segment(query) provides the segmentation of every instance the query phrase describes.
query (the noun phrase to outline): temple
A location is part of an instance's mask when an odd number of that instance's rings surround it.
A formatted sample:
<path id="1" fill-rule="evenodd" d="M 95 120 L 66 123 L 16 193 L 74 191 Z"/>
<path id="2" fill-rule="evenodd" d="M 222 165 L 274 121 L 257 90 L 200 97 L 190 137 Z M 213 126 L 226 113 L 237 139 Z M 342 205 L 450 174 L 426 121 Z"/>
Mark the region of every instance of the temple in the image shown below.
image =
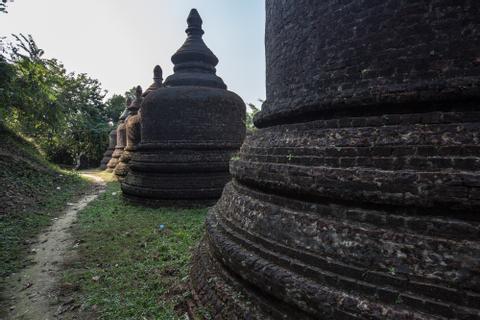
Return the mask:
<path id="1" fill-rule="evenodd" d="M 191 275 L 193 291 L 198 306 L 209 311 L 217 319 L 480 319 L 480 129 L 480 12 L 477 5 L 467 1 L 370 1 L 304 0 L 288 1 L 266 0 L 266 31 L 267 99 L 255 120 L 258 130 L 246 139 L 237 158 L 231 162 L 232 181 L 226 187 L 220 200 L 209 213 L 206 224 L 206 237 L 195 253 Z"/>
<path id="2" fill-rule="evenodd" d="M 220 197 L 223 188 L 230 178 L 228 163 L 233 154 L 239 149 L 245 134 L 245 104 L 239 96 L 227 90 L 223 80 L 217 76 L 215 67 L 218 63 L 218 59 L 203 42 L 202 20 L 194 8 L 188 18 L 187 39 L 183 45 L 172 57 L 175 73 L 167 78 L 164 86 L 148 94 L 142 105 L 141 141 L 130 159 L 130 170 L 122 185 L 123 193 L 127 199 L 147 205 L 172 205 L 187 206 L 199 204 L 212 203 Z"/>
<path id="3" fill-rule="evenodd" d="M 124 110 L 119 119 L 119 123 L 117 127 L 116 142 L 115 148 L 111 158 L 107 165 L 107 171 L 114 172 L 115 169 L 124 150 L 126 143 L 126 132 L 125 121 L 129 115 L 128 108 L 132 102 L 132 101 L 129 97 L 126 102 L 126 106 Z"/>

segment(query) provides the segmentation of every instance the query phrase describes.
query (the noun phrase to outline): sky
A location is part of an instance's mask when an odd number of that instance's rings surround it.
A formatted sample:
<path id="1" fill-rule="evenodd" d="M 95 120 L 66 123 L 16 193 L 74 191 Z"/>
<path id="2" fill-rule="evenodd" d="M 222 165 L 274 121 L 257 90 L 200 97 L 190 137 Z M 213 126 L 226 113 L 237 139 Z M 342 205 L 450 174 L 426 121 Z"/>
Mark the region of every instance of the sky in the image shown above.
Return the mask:
<path id="1" fill-rule="evenodd" d="M 8 14 L 0 14 L 0 35 L 19 34 L 31 34 L 39 47 L 44 50 L 47 58 L 58 58 L 69 72 L 86 73 L 91 77 L 99 80 L 110 96 L 115 93 L 122 94 L 133 86 L 140 85 L 146 89 L 152 82 L 152 69 L 157 64 L 161 64 L 165 78 L 174 71 L 170 58 L 185 41 L 186 20 L 191 8 L 197 8 L 203 20 L 204 41 L 220 60 L 216 74 L 223 78 L 229 89 L 240 95 L 246 103 L 253 103 L 259 105 L 258 99 L 265 99 L 265 69 L 264 36 L 265 11 L 263 0 L 15 0 L 8 3 Z"/>

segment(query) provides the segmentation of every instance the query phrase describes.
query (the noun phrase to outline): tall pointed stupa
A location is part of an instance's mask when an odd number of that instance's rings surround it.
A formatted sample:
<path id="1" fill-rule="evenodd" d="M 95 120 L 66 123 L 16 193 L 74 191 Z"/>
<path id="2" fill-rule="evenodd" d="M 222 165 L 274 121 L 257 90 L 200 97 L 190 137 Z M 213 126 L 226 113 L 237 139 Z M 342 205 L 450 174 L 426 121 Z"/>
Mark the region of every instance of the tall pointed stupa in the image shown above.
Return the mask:
<path id="1" fill-rule="evenodd" d="M 116 144 L 116 137 L 117 131 L 115 127 L 114 129 L 110 131 L 109 136 L 109 143 L 107 148 L 101 161 L 100 168 L 100 170 L 104 170 L 107 169 L 107 165 L 110 160 L 111 160 L 113 152 L 114 152 Z"/>
<path id="2" fill-rule="evenodd" d="M 203 203 L 211 203 L 220 197 L 223 187 L 230 179 L 228 163 L 232 155 L 239 149 L 245 134 L 245 104 L 239 96 L 227 90 L 223 80 L 217 76 L 215 67 L 218 63 L 218 59 L 205 44 L 202 39 L 202 21 L 197 11 L 193 8 L 188 18 L 187 39 L 181 48 L 173 55 L 174 73 L 166 79 L 165 86 L 147 95 L 142 106 L 141 140 L 130 162 L 130 171 L 122 186 L 123 193 L 128 199 L 151 205 L 169 204 L 187 206 Z"/>
<path id="3" fill-rule="evenodd" d="M 122 181 L 128 172 L 128 164 L 131 158 L 131 153 L 135 151 L 136 146 L 140 140 L 140 123 L 141 119 L 139 113 L 140 108 L 143 101 L 142 92 L 141 86 L 137 86 L 135 94 L 136 94 L 135 100 L 128 106 L 129 117 L 125 121 L 125 133 L 126 141 L 124 150 L 120 157 L 117 165 L 114 172 L 118 180 Z"/>
<path id="4" fill-rule="evenodd" d="M 124 110 L 119 119 L 119 123 L 117 127 L 116 142 L 115 148 L 111 158 L 107 165 L 107 171 L 112 172 L 114 171 L 124 150 L 126 143 L 126 132 L 125 121 L 129 115 L 129 112 L 128 108 L 132 102 L 132 98 L 127 98 L 126 105 Z"/>

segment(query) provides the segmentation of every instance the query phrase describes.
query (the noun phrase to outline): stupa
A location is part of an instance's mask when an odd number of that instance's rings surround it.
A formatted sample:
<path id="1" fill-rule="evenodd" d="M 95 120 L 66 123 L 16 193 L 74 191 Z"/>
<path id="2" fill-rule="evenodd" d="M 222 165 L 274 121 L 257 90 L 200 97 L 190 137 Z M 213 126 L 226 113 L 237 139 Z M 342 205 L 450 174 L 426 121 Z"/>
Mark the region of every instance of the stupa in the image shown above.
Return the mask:
<path id="1" fill-rule="evenodd" d="M 148 94 L 142 105 L 142 117 L 141 140 L 130 162 L 130 170 L 122 186 L 123 193 L 128 199 L 148 205 L 174 205 L 187 206 L 210 203 L 219 198 L 224 186 L 229 179 L 228 162 L 234 152 L 238 151 L 245 134 L 245 104 L 239 96 L 232 92 L 226 90 L 226 86 L 221 78 L 217 76 L 215 67 L 218 63 L 218 59 L 203 42 L 202 20 L 194 8 L 188 18 L 187 39 L 181 48 L 173 55 L 174 73 L 166 79 L 165 86 Z"/>
<path id="2" fill-rule="evenodd" d="M 154 76 L 153 79 L 154 81 L 145 91 L 142 96 L 145 98 L 145 97 L 153 91 L 154 91 L 162 87 L 163 85 L 163 72 L 160 66 L 158 65 L 157 64 L 154 68 L 153 72 Z"/>
<path id="3" fill-rule="evenodd" d="M 197 303 L 218 319 L 480 319 L 480 1 L 417 0 L 403 1 L 266 0 L 266 37 L 267 99 L 255 120 L 258 130 L 245 140 L 238 157 L 230 164 L 233 181 L 227 185 L 220 200 L 209 213 L 206 223 L 206 237 L 194 256 L 191 277 Z"/>
<path id="4" fill-rule="evenodd" d="M 111 158 L 115 148 L 116 144 L 116 128 L 110 132 L 109 135 L 109 144 L 107 150 L 105 151 L 104 156 L 101 161 L 100 167 L 101 171 L 107 169 L 107 165 Z"/>
<path id="5" fill-rule="evenodd" d="M 115 148 L 111 158 L 107 165 L 107 171 L 112 172 L 114 171 L 124 150 L 126 143 L 126 132 L 125 121 L 129 114 L 128 108 L 132 102 L 132 98 L 128 98 L 126 102 L 126 106 L 124 110 L 119 119 L 119 123 L 117 127 L 117 131 L 116 138 L 117 138 Z"/>
<path id="6" fill-rule="evenodd" d="M 129 115 L 125 120 L 125 129 L 126 141 L 124 149 L 115 168 L 114 173 L 119 181 L 122 181 L 127 174 L 129 169 L 128 164 L 131 158 L 131 153 L 135 151 L 136 146 L 140 141 L 140 134 L 141 117 L 139 113 L 140 108 L 143 101 L 143 92 L 141 86 L 137 86 L 135 94 L 136 94 L 135 100 L 127 107 Z"/>
<path id="7" fill-rule="evenodd" d="M 126 121 L 126 132 L 127 142 L 123 153 L 115 170 L 115 174 L 119 181 L 123 181 L 129 170 L 128 164 L 131 158 L 131 153 L 135 151 L 137 145 L 141 139 L 141 117 L 140 110 L 142 101 L 148 94 L 161 87 L 163 79 L 162 75 L 163 73 L 161 68 L 158 64 L 154 69 L 154 82 L 142 95 L 142 88 L 138 85 L 136 93 L 136 99 L 129 108 L 130 114 Z"/>

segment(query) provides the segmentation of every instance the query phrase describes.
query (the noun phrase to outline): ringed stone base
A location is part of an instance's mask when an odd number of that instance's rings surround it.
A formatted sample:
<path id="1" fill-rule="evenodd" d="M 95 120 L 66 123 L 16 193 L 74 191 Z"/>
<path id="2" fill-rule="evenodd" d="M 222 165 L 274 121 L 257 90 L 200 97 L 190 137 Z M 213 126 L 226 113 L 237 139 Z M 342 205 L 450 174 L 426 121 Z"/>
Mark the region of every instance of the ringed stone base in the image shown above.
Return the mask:
<path id="1" fill-rule="evenodd" d="M 109 162 L 112 156 L 114 149 L 108 149 L 104 154 L 104 156 L 101 161 L 99 169 L 103 170 L 107 169 L 108 162 Z"/>
<path id="2" fill-rule="evenodd" d="M 145 204 L 149 206 L 163 206 L 194 207 L 212 205 L 220 198 L 224 186 L 231 178 L 228 169 L 228 161 L 236 150 L 224 149 L 216 150 L 211 146 L 207 147 L 197 145 L 197 149 L 193 148 L 183 148 L 174 144 L 165 144 L 162 149 L 141 146 L 132 154 L 132 158 L 129 163 L 129 172 L 126 178 L 122 182 L 121 187 L 125 198 L 142 204 L 141 198 L 145 199 Z"/>
<path id="3" fill-rule="evenodd" d="M 128 174 L 129 168 L 128 164 L 131 159 L 131 152 L 126 150 L 125 149 L 118 161 L 117 165 L 114 170 L 115 175 L 119 181 L 123 181 L 127 174 Z"/>
<path id="4" fill-rule="evenodd" d="M 480 319 L 480 221 L 477 214 L 480 207 L 479 111 L 465 111 L 386 115 L 357 118 L 345 118 L 275 126 L 258 130 L 242 147 L 238 160 L 232 161 L 231 168 L 234 180 L 226 186 L 221 199 L 210 212 L 206 222 L 206 237 L 193 261 L 191 280 L 199 304 L 221 319 Z"/>
<path id="5" fill-rule="evenodd" d="M 110 172 L 114 172 L 115 169 L 119 162 L 121 156 L 123 152 L 123 148 L 115 148 L 115 149 L 110 160 L 107 165 L 107 171 Z"/>

